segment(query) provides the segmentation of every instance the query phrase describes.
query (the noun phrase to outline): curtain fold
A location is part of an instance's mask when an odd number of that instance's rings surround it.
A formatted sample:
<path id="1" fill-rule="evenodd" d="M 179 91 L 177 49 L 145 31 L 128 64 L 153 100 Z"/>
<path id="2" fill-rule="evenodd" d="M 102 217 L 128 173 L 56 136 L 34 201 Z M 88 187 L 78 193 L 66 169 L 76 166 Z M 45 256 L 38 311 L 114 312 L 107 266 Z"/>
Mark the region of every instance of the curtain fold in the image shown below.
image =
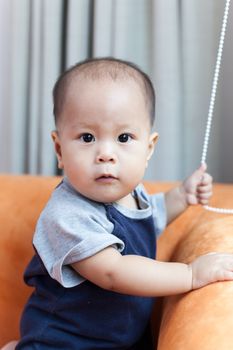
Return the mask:
<path id="1" fill-rule="evenodd" d="M 154 169 L 150 167 L 151 177 L 154 173 L 160 179 L 168 179 L 168 173 L 170 178 L 178 179 L 182 177 L 184 172 L 183 151 L 183 86 L 182 63 L 181 26 L 182 16 L 179 1 L 168 0 L 166 1 L 155 1 L 153 9 L 153 42 L 151 43 L 153 48 L 153 75 L 157 98 L 156 109 L 156 128 L 159 133 L 159 141 L 153 158 L 154 164 Z"/>
<path id="2" fill-rule="evenodd" d="M 65 52 L 66 61 L 65 62 L 65 68 L 69 67 L 79 61 L 83 60 L 88 57 L 92 54 L 92 44 L 93 20 L 93 1 L 87 0 L 69 0 L 67 3 L 68 8 L 67 17 L 67 27 L 65 41 L 66 41 Z"/>
<path id="3" fill-rule="evenodd" d="M 7 170 L 9 167 L 9 163 L 7 153 L 2 151 L 3 147 L 4 144 L 6 149 L 8 135 L 9 137 L 9 131 L 11 124 L 6 122 L 6 115 L 9 115 L 10 111 L 10 105 L 9 103 L 10 99 L 8 95 L 9 87 L 9 80 L 8 76 L 10 61 L 9 63 L 9 58 L 11 54 L 10 47 L 8 44 L 11 36 L 11 33 L 9 29 L 8 24 L 10 20 L 10 2 L 6 3 L 1 0 L 0 3 L 0 22 L 2 27 L 5 28 L 5 31 L 0 30 L 0 40 L 1 46 L 5 48 L 4 53 L 0 55 L 0 74 L 2 82 L 0 85 L 0 138 L 1 142 L 0 146 L 1 150 L 1 157 L 0 165 L 3 170 L 4 166 Z"/>
<path id="4" fill-rule="evenodd" d="M 233 179 L 233 165 L 232 154 L 233 144 L 232 140 L 233 124 L 233 90 L 232 86 L 233 76 L 233 48 L 233 4 L 232 2 L 229 14 L 228 27 L 226 32 L 226 36 L 224 48 L 222 64 L 219 85 L 218 97 L 219 103 L 219 114 L 214 116 L 215 119 L 218 119 L 219 135 L 219 160 L 220 158 L 218 177 L 219 181 L 228 182 L 232 183 Z"/>
<path id="5" fill-rule="evenodd" d="M 53 174 L 55 170 L 55 162 L 50 134 L 51 131 L 54 127 L 52 109 L 52 89 L 54 82 L 60 71 L 61 59 L 60 40 L 62 28 L 62 2 L 58 0 L 34 0 L 30 2 L 30 29 L 29 44 L 28 89 L 28 109 L 27 114 L 28 120 L 27 127 L 28 143 L 27 148 L 28 154 L 27 159 L 26 170 L 30 173 Z"/>
<path id="6" fill-rule="evenodd" d="M 51 175 L 56 173 L 56 163 L 50 133 L 54 127 L 52 111 L 52 88 L 57 77 L 66 68 L 88 57 L 113 56 L 135 62 L 151 76 L 155 86 L 157 98 L 156 111 L 156 128 L 161 136 L 146 174 L 146 179 L 169 180 L 178 180 L 186 176 L 198 166 L 200 161 L 212 82 L 225 1 L 219 0 L 147 0 L 0 0 L 0 45 L 1 49 L 0 62 L 0 145 L 1 151 L 0 172 L 41 174 Z M 230 7 L 229 20 L 219 86 L 214 114 L 214 119 L 208 155 L 209 171 L 213 174 L 216 181 L 230 181 L 233 176 L 233 163 L 231 159 L 231 151 L 232 146 L 230 142 L 232 126 L 232 54 L 233 11 Z"/>
<path id="7" fill-rule="evenodd" d="M 219 1 L 205 0 L 200 7 L 195 2 L 191 2 L 188 7 L 187 2 L 183 1 L 182 10 L 183 14 L 182 18 L 183 28 L 182 27 L 183 55 L 182 59 L 183 65 L 184 87 L 183 103 L 184 113 L 184 145 L 186 145 L 184 157 L 185 169 L 190 172 L 193 166 L 197 166 L 200 163 L 206 125 L 211 92 L 219 41 L 225 2 Z M 216 102 L 214 110 L 214 117 L 211 131 L 209 147 L 207 155 L 207 160 L 210 172 L 219 176 L 220 152 L 221 143 L 220 138 L 220 100 L 219 100 L 221 88 L 219 86 L 216 97 Z"/>

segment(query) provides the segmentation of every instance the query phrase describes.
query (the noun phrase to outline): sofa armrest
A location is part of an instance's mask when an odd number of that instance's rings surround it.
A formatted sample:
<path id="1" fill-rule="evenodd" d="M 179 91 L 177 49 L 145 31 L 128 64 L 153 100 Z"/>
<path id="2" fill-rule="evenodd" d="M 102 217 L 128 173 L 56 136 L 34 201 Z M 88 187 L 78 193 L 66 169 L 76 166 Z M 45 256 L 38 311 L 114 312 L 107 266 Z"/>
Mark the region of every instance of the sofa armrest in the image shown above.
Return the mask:
<path id="1" fill-rule="evenodd" d="M 1 251 L 0 256 L 0 341 L 0 347 L 10 340 L 19 338 L 19 319 L 24 305 L 28 297 L 32 290 L 24 284 L 23 275 L 25 268 L 33 254 L 32 241 L 32 236 L 37 219 L 52 190 L 58 183 L 60 179 L 55 177 L 0 175 L 0 221 L 1 225 L 0 238 L 0 247 Z"/>
<path id="2" fill-rule="evenodd" d="M 233 348 L 233 297 L 233 282 L 217 282 L 197 290 L 179 296 L 165 297 L 163 303 L 161 322 L 159 333 L 158 350 L 179 350 L 184 349 L 195 350 L 199 349 L 204 350 L 227 350 Z M 181 235 L 181 239 L 173 247 L 173 253 L 171 252 L 170 260 L 188 263 L 198 256 L 212 251 L 233 253 L 233 216 L 229 215 L 217 214 L 209 212 L 197 207 L 198 208 L 192 208 L 182 217 L 182 223 L 181 225 L 176 222 L 165 233 L 160 244 L 166 246 L 169 233 Z M 214 190 L 214 196 L 211 204 L 215 206 L 233 208 L 233 185 L 215 185 Z M 183 232 L 176 232 L 179 228 Z"/>

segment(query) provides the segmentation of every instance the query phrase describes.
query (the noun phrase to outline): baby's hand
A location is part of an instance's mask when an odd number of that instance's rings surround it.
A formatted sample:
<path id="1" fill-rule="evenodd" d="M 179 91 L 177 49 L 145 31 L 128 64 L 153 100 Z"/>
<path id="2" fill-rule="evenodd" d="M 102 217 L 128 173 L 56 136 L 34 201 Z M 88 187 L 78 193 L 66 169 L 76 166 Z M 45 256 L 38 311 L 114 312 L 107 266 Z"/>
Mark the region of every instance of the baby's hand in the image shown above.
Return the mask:
<path id="1" fill-rule="evenodd" d="M 182 184 L 184 192 L 186 203 L 189 205 L 193 205 L 198 204 L 207 205 L 212 194 L 212 177 L 207 173 L 206 172 L 207 167 L 206 164 L 201 164 L 201 166 L 189 177 Z"/>
<path id="2" fill-rule="evenodd" d="M 192 270 L 192 289 L 197 289 L 214 282 L 221 281 L 233 280 L 233 254 L 225 253 L 211 253 L 201 256 L 196 259 L 189 265 Z"/>

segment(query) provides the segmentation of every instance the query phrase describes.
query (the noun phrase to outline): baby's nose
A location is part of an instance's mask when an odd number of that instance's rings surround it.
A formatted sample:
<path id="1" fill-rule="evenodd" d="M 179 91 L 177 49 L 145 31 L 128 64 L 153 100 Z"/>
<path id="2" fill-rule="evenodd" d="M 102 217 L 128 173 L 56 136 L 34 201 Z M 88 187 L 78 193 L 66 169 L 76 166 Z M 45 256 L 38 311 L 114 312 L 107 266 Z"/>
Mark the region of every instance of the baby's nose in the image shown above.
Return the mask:
<path id="1" fill-rule="evenodd" d="M 110 162 L 114 163 L 116 159 L 117 158 L 113 155 L 111 154 L 101 153 L 103 154 L 99 154 L 97 157 L 97 162 L 99 163 L 106 162 Z"/>
<path id="2" fill-rule="evenodd" d="M 112 147 L 105 145 L 107 146 L 101 147 L 102 148 L 98 151 L 96 159 L 98 163 L 109 162 L 115 163 L 116 159 L 116 156 Z"/>

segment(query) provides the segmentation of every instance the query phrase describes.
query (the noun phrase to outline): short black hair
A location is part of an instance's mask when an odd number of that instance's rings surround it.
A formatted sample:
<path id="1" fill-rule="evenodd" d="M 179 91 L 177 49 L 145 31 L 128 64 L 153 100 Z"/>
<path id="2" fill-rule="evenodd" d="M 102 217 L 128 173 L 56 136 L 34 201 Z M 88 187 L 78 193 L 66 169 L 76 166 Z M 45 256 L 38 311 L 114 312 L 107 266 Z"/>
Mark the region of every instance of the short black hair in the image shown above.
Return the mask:
<path id="1" fill-rule="evenodd" d="M 53 88 L 53 103 L 54 105 L 53 110 L 56 126 L 64 106 L 67 92 L 71 82 L 76 78 L 80 76 L 95 80 L 99 79 L 108 78 L 113 80 L 124 79 L 132 79 L 139 84 L 142 90 L 149 113 L 151 126 L 153 126 L 155 115 L 155 91 L 150 77 L 135 64 L 131 62 L 113 57 L 103 57 L 99 58 L 93 58 L 84 60 L 70 67 L 70 68 L 60 75 Z"/>

